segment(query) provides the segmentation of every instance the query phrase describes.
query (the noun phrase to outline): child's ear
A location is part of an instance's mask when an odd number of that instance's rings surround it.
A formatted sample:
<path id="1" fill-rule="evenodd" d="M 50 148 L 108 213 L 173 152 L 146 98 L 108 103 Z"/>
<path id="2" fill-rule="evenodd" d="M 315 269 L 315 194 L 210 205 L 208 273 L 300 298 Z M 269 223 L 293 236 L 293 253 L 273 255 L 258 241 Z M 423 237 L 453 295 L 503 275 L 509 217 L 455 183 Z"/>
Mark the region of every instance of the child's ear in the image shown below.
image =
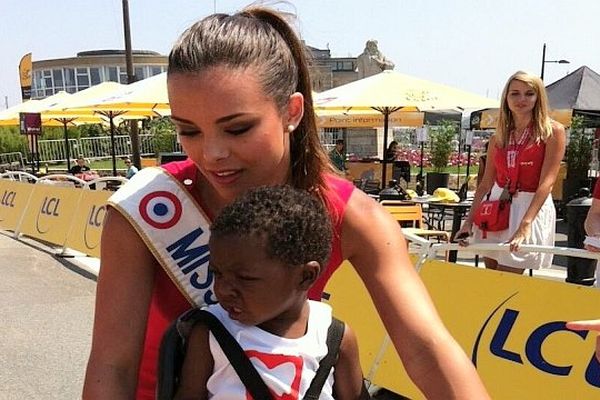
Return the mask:
<path id="1" fill-rule="evenodd" d="M 316 280 L 319 276 L 321 267 L 319 263 L 315 261 L 311 261 L 307 263 L 302 267 L 302 272 L 300 284 L 300 288 L 303 290 L 308 290 Z"/>

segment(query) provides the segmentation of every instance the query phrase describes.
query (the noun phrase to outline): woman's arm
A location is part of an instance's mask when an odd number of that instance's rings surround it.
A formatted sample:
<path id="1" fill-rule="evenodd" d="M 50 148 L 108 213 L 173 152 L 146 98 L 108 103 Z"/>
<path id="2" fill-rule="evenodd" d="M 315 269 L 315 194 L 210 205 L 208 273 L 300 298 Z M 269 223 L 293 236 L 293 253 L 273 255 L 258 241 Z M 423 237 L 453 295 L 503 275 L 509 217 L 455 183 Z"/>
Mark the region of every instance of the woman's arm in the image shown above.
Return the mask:
<path id="1" fill-rule="evenodd" d="M 423 284 L 408 256 L 407 246 L 398 224 L 385 209 L 362 192 L 355 190 L 348 203 L 342 227 L 342 250 L 345 258 L 349 259 L 364 283 L 395 347 L 410 377 L 428 399 L 489 399 L 488 395 L 471 362 L 443 325 Z"/>
<path id="2" fill-rule="evenodd" d="M 550 194 L 559 172 L 560 164 L 563 158 L 565 150 L 565 133 L 564 128 L 560 123 L 553 122 L 553 135 L 547 140 L 540 178 L 539 185 L 529 206 L 518 228 L 510 242 L 511 250 L 518 250 L 519 245 L 530 235 L 531 225 L 549 194 Z"/>
<path id="3" fill-rule="evenodd" d="M 196 324 L 193 329 L 190 335 L 181 372 L 181 379 L 179 388 L 173 400 L 201 400 L 208 399 L 208 391 L 206 385 L 208 380 L 212 373 L 214 362 L 210 352 L 209 339 L 209 331 L 203 324 Z"/>
<path id="4" fill-rule="evenodd" d="M 600 200 L 595 198 L 592 200 L 592 204 L 586 218 L 585 223 L 585 230 L 588 236 L 600 236 Z M 600 183 L 600 179 L 598 182 Z"/>
<path id="5" fill-rule="evenodd" d="M 131 399 L 135 397 L 139 365 L 144 339 L 148 311 L 154 276 L 155 260 L 129 222 L 115 210 L 109 206 L 102 231 L 101 246 L 101 264 L 97 287 L 94 325 L 91 351 L 86 373 L 83 391 L 83 399 Z"/>
<path id="6" fill-rule="evenodd" d="M 356 400 L 360 398 L 364 385 L 362 372 L 360 363 L 358 346 L 356 337 L 352 329 L 346 324 L 343 338 L 340 345 L 339 358 L 335 366 L 334 375 L 334 391 L 337 400 Z"/>

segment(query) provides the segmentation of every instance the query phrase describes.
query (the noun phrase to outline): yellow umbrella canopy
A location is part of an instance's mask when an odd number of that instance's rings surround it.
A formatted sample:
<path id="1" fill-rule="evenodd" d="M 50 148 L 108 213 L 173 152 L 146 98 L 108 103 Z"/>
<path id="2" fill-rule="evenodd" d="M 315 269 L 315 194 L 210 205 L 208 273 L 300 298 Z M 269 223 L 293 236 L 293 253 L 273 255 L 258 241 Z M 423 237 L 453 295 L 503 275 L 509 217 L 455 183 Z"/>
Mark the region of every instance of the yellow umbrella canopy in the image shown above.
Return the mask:
<path id="1" fill-rule="evenodd" d="M 70 98 L 72 95 L 60 90 L 60 92 L 41 100 L 30 100 L 17 105 L 0 112 L 0 126 L 17 126 L 20 122 L 20 113 L 40 113 L 60 102 Z M 42 124 L 45 126 L 63 126 L 62 122 L 55 120 L 51 115 L 42 115 Z M 97 123 L 103 121 L 98 117 L 88 116 L 73 124 L 90 123 Z"/>
<path id="2" fill-rule="evenodd" d="M 103 96 L 98 96 L 76 106 L 79 109 L 101 112 L 109 111 L 118 112 L 122 115 L 132 115 L 159 116 L 170 115 L 170 110 L 167 91 L 166 78 L 166 73 L 162 73 L 151 77 L 128 85 L 124 85 L 118 90 Z"/>
<path id="3" fill-rule="evenodd" d="M 95 115 L 95 110 L 81 107 L 99 98 L 103 98 L 120 91 L 125 86 L 115 82 L 104 82 L 99 84 L 78 92 L 63 100 L 54 104 L 43 111 L 44 114 L 56 116 L 56 118 L 67 117 L 76 118 L 80 116 Z"/>
<path id="4" fill-rule="evenodd" d="M 314 100 L 315 109 L 318 115 L 320 110 L 355 112 L 375 110 L 383 114 L 384 130 L 383 154 L 387 145 L 389 119 L 389 115 L 400 110 L 405 111 L 462 110 L 466 108 L 476 108 L 497 107 L 499 102 L 472 93 L 441 84 L 417 78 L 390 70 L 386 70 L 378 74 L 362 79 L 319 93 Z M 386 168 L 382 168 L 382 184 L 386 183 Z"/>
<path id="5" fill-rule="evenodd" d="M 498 101 L 445 85 L 417 78 L 389 70 L 375 75 L 319 93 L 315 99 L 315 109 L 352 109 L 356 111 L 373 109 L 396 108 L 424 111 L 451 109 L 479 108 L 498 107 Z"/>

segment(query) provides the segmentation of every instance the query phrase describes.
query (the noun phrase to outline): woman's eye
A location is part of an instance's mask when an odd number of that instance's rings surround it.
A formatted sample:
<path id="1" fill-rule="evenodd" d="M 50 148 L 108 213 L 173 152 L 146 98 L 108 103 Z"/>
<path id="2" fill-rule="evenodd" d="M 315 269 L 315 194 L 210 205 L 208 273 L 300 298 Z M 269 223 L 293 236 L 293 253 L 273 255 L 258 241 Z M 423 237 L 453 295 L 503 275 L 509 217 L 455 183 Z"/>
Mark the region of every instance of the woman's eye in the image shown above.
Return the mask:
<path id="1" fill-rule="evenodd" d="M 233 135 L 239 135 L 244 133 L 250 130 L 251 126 L 243 126 L 241 127 L 235 127 L 226 129 L 226 132 Z"/>
<path id="2" fill-rule="evenodd" d="M 179 130 L 177 131 L 178 135 L 183 136 L 192 136 L 197 134 L 198 132 L 197 130 L 193 130 L 189 129 L 191 130 Z"/>

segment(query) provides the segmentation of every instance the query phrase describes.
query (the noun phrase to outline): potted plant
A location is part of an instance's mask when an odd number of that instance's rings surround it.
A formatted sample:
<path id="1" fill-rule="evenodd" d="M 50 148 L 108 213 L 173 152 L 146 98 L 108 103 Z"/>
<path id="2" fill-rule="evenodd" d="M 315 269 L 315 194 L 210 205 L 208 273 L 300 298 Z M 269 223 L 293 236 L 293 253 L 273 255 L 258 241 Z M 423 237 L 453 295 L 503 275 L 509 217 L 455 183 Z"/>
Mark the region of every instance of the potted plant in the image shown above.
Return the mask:
<path id="1" fill-rule="evenodd" d="M 430 131 L 431 144 L 430 159 L 433 168 L 433 172 L 427 172 L 427 193 L 432 194 L 434 190 L 440 187 L 448 187 L 449 173 L 445 172 L 453 147 L 452 142 L 455 138 L 458 132 L 458 128 L 453 121 L 442 120 L 438 126 L 433 127 Z"/>
<path id="2" fill-rule="evenodd" d="M 590 188 L 590 180 L 588 176 L 588 172 L 592 158 L 592 153 L 593 139 L 590 134 L 586 133 L 584 127 L 584 121 L 582 116 L 573 117 L 568 138 L 568 143 L 566 149 L 566 178 L 563 182 L 563 187 L 562 198 L 565 203 L 578 196 L 579 188 Z"/>

